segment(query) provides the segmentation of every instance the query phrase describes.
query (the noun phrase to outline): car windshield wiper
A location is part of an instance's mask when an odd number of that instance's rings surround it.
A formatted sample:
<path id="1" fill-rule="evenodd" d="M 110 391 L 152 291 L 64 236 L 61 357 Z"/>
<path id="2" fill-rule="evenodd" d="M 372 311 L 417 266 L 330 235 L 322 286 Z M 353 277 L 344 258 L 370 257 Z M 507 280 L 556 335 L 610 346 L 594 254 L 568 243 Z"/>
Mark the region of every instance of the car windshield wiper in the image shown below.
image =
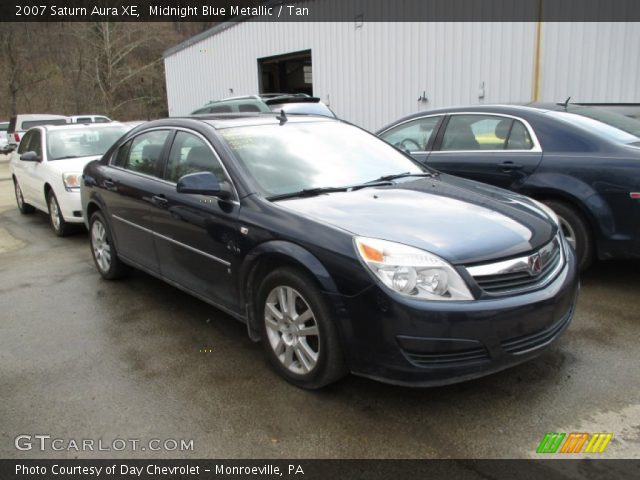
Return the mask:
<path id="1" fill-rule="evenodd" d="M 379 180 L 375 181 L 365 183 L 338 187 L 321 187 L 313 188 L 282 194 L 274 195 L 266 198 L 272 202 L 273 201 L 291 198 L 297 198 L 314 196 L 327 193 L 344 192 L 349 192 L 371 187 L 393 185 L 387 180 Z"/>
<path id="2" fill-rule="evenodd" d="M 343 187 L 321 187 L 305 189 L 293 192 L 275 195 L 266 198 L 272 202 L 273 201 L 291 198 L 308 197 L 314 196 L 326 193 L 341 192 L 347 191 L 352 188 L 348 186 Z"/>
<path id="3" fill-rule="evenodd" d="M 438 174 L 434 172 L 426 172 L 418 173 L 404 172 L 402 173 L 383 176 L 366 183 L 373 183 L 389 181 L 401 178 L 408 177 L 433 177 Z"/>
<path id="4" fill-rule="evenodd" d="M 58 157 L 51 160 L 54 160 L 70 159 L 77 158 L 81 158 L 77 155 L 66 155 L 68 156 Z"/>

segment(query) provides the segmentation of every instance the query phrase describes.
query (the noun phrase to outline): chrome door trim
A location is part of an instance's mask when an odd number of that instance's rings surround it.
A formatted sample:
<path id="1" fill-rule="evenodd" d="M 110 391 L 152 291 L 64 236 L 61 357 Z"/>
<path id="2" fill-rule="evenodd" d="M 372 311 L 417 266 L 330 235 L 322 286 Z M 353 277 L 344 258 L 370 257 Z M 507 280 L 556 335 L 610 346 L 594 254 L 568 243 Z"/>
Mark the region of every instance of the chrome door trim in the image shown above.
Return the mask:
<path id="1" fill-rule="evenodd" d="M 139 229 L 156 237 L 170 242 L 182 247 L 195 253 L 199 254 L 217 262 L 227 267 L 231 267 L 231 263 L 201 250 L 195 248 L 164 235 L 158 233 L 152 230 L 125 219 L 114 214 L 111 214 L 112 218 L 135 228 Z"/>

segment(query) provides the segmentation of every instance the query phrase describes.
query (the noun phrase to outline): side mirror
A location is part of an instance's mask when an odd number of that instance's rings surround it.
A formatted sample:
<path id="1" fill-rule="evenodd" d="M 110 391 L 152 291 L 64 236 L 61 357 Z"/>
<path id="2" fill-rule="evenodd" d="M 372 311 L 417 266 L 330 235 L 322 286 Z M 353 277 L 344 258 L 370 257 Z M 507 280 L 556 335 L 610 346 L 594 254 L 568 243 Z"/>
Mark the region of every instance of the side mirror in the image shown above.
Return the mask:
<path id="1" fill-rule="evenodd" d="M 231 190 L 227 183 L 220 183 L 215 175 L 209 172 L 197 172 L 185 175 L 178 180 L 176 190 L 178 193 L 191 194 L 196 194 L 219 197 L 222 200 L 227 200 L 231 198 Z"/>
<path id="2" fill-rule="evenodd" d="M 28 151 L 20 155 L 20 160 L 28 162 L 39 162 L 43 159 L 39 156 L 38 156 L 36 152 L 32 151 Z"/>

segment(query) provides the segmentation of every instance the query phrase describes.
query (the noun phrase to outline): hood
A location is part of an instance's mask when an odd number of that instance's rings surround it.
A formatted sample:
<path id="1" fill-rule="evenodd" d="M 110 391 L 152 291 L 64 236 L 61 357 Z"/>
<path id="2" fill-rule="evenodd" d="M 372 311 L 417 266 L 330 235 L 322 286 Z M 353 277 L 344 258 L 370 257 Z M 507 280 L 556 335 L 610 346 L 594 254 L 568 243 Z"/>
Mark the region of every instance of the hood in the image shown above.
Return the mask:
<path id="1" fill-rule="evenodd" d="M 100 159 L 103 156 L 101 155 L 94 156 L 82 157 L 70 159 L 53 160 L 47 162 L 49 168 L 56 171 L 60 173 L 71 172 L 75 172 L 82 173 L 85 167 L 89 162 Z"/>
<path id="2" fill-rule="evenodd" d="M 543 211 L 525 197 L 487 185 L 446 175 L 440 175 L 435 178 L 402 180 L 393 186 L 370 188 L 349 192 L 330 193 L 313 197 L 284 200 L 277 202 L 280 206 L 347 231 L 355 235 L 389 240 L 427 250 L 455 264 L 470 264 L 494 260 L 522 254 L 541 247 L 552 239 L 557 230 L 556 225 Z"/>

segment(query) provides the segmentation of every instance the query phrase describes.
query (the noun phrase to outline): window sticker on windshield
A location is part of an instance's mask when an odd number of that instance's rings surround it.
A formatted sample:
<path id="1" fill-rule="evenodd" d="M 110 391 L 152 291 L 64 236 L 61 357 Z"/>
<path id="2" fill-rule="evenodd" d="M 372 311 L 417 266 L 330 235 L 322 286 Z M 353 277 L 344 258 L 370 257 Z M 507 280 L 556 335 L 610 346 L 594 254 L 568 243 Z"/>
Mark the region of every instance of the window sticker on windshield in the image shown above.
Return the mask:
<path id="1" fill-rule="evenodd" d="M 87 132 L 84 136 L 84 141 L 88 143 L 94 143 L 99 141 L 99 137 L 98 132 Z"/>
<path id="2" fill-rule="evenodd" d="M 249 147 L 257 145 L 256 144 L 255 138 L 243 135 L 225 135 L 225 138 L 231 148 L 236 149 Z"/>

